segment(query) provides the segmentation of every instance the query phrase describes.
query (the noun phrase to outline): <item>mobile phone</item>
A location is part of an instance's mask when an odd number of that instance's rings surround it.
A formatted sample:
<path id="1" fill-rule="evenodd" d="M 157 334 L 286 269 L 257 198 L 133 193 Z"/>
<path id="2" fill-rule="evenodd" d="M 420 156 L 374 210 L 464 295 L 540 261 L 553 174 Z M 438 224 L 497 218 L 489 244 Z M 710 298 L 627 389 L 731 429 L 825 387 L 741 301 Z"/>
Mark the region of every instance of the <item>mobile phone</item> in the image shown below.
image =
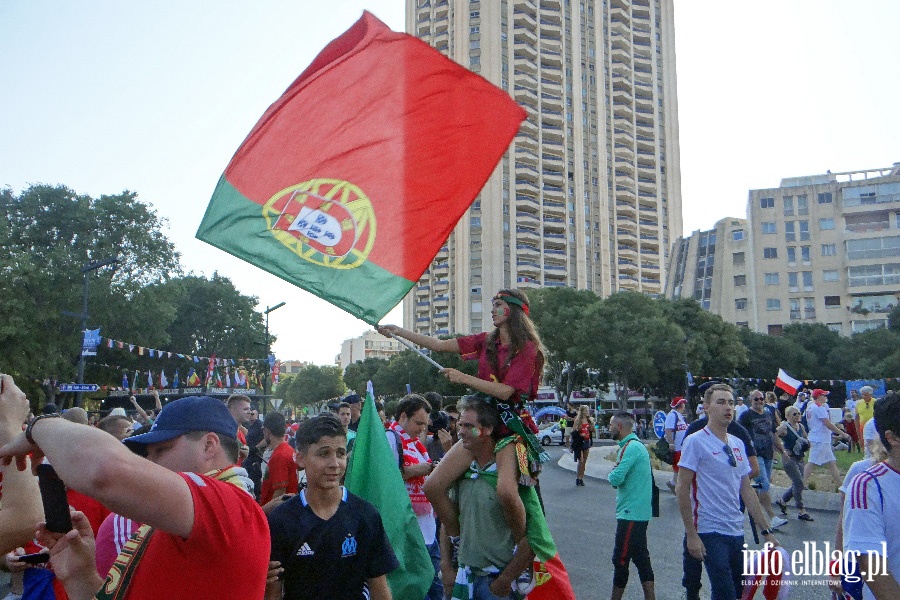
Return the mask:
<path id="1" fill-rule="evenodd" d="M 16 560 L 28 564 L 35 565 L 45 563 L 49 561 L 49 553 L 45 552 L 38 552 L 40 553 L 27 554 L 16 557 Z"/>
<path id="2" fill-rule="evenodd" d="M 58 533 L 66 533 L 73 528 L 65 486 L 51 465 L 44 463 L 37 466 L 39 488 L 42 500 L 47 530 Z"/>

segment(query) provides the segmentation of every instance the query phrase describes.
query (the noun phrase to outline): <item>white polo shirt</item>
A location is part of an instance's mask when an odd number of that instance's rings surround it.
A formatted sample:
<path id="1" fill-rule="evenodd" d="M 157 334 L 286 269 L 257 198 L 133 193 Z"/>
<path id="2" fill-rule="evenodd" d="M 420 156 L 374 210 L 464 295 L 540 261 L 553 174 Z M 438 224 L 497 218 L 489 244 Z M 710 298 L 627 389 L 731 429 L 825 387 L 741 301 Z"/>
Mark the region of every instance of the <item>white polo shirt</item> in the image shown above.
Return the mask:
<path id="1" fill-rule="evenodd" d="M 870 551 L 881 554 L 883 541 L 887 541 L 887 556 L 888 568 L 896 580 L 900 573 L 900 519 L 895 518 L 900 512 L 900 474 L 885 463 L 878 463 L 854 477 L 846 494 L 844 506 L 843 538 L 845 551 L 852 550 L 865 554 Z M 864 586 L 864 599 L 874 600 L 874 596 L 867 586 Z"/>
<path id="2" fill-rule="evenodd" d="M 824 419 L 829 419 L 829 408 L 827 404 L 818 405 L 814 402 L 810 402 L 806 412 L 806 417 L 809 428 L 808 438 L 811 443 L 830 443 L 832 433 L 821 420 Z"/>
<path id="3" fill-rule="evenodd" d="M 736 462 L 736 467 L 731 467 L 724 443 L 711 432 L 707 426 L 702 430 L 684 439 L 679 467 L 692 470 L 696 474 L 691 486 L 690 499 L 694 525 L 699 533 L 716 533 L 733 536 L 743 536 L 743 515 L 740 509 L 740 489 L 742 476 L 749 475 L 751 469 L 743 442 L 733 435 L 727 435 L 728 443 Z"/>

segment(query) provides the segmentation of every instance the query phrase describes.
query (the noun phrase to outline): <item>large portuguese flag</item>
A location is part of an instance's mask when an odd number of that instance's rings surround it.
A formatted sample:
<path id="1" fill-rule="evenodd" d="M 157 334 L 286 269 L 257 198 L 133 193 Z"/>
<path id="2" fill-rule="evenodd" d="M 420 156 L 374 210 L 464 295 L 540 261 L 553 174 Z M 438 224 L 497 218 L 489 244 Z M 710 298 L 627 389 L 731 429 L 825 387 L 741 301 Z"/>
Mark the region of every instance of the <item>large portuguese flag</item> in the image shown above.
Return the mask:
<path id="1" fill-rule="evenodd" d="M 218 183 L 196 237 L 311 292 L 373 325 L 399 302 L 419 278 L 487 180 L 527 114 L 506 93 L 410 35 L 394 32 L 367 11 L 349 30 L 329 44 L 260 119 L 232 159 Z"/>

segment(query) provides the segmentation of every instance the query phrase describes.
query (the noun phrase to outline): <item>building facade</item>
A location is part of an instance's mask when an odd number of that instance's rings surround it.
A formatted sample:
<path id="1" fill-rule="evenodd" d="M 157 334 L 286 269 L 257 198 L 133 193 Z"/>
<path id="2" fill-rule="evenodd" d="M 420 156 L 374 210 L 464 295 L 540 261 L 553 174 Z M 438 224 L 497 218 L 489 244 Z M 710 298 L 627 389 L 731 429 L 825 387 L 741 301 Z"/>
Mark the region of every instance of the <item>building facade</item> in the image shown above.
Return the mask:
<path id="1" fill-rule="evenodd" d="M 291 375 L 296 374 L 311 364 L 305 361 L 290 360 L 286 361 L 281 361 L 279 369 L 281 375 Z"/>
<path id="2" fill-rule="evenodd" d="M 490 325 L 490 299 L 498 289 L 516 287 L 570 286 L 606 295 L 623 289 L 661 295 L 670 243 L 680 235 L 682 225 L 673 15 L 673 0 L 407 0 L 407 31 L 508 92 L 528 112 L 528 118 L 480 194 L 404 302 L 404 324 L 412 330 L 434 335 L 483 331 Z"/>
<path id="3" fill-rule="evenodd" d="M 749 326 L 748 308 L 747 263 L 747 223 L 746 219 L 726 218 L 717 222 L 712 230 L 704 231 L 695 231 L 690 236 L 676 240 L 671 251 L 665 293 L 668 298 L 694 298 L 707 310 L 719 315 L 726 321 Z"/>
<path id="4" fill-rule="evenodd" d="M 749 192 L 747 220 L 723 219 L 712 232 L 695 232 L 690 238 L 677 240 L 673 252 L 671 274 L 666 286 L 667 298 L 693 297 L 725 320 L 764 333 L 780 335 L 787 324 L 798 322 L 822 323 L 843 336 L 887 325 L 887 315 L 897 304 L 900 293 L 900 162 L 893 167 L 783 179 L 779 188 L 753 190 Z M 712 270 L 702 251 L 704 237 L 715 236 L 716 248 Z M 701 264 L 705 267 L 702 291 L 698 291 Z M 723 234 L 729 247 L 720 247 Z"/>
<path id="5" fill-rule="evenodd" d="M 389 359 L 404 349 L 398 341 L 387 337 L 375 331 L 365 331 L 361 336 L 345 340 L 342 344 L 340 353 L 337 358 L 337 363 L 343 372 L 350 364 L 363 361 L 367 358 L 378 358 Z"/>

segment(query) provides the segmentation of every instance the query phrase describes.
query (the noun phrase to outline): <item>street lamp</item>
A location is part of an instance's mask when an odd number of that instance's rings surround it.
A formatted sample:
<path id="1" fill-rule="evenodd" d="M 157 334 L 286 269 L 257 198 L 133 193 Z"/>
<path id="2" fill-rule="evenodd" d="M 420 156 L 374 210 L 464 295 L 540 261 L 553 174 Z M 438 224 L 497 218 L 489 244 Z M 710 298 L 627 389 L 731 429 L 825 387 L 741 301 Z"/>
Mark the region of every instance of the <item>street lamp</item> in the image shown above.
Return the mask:
<path id="1" fill-rule="evenodd" d="M 87 328 L 88 312 L 88 273 L 99 268 L 120 262 L 118 255 L 101 260 L 92 262 L 82 267 L 81 272 L 83 275 L 83 298 L 82 311 L 80 315 L 81 319 L 82 345 L 83 343 L 83 335 Z M 77 383 L 84 384 L 84 371 L 85 365 L 84 352 L 82 348 L 78 368 L 78 379 Z M 80 407 L 82 402 L 82 392 L 76 392 L 75 406 Z"/>
<path id="2" fill-rule="evenodd" d="M 265 340 L 265 344 L 266 354 L 265 359 L 268 366 L 268 372 L 263 381 L 264 385 L 263 404 L 263 415 L 265 416 L 267 407 L 269 391 L 269 381 L 270 381 L 272 365 L 269 365 L 270 347 L 269 322 L 269 313 L 270 313 L 284 306 L 286 302 L 281 302 L 269 308 L 268 306 L 264 313 L 266 317 Z"/>

